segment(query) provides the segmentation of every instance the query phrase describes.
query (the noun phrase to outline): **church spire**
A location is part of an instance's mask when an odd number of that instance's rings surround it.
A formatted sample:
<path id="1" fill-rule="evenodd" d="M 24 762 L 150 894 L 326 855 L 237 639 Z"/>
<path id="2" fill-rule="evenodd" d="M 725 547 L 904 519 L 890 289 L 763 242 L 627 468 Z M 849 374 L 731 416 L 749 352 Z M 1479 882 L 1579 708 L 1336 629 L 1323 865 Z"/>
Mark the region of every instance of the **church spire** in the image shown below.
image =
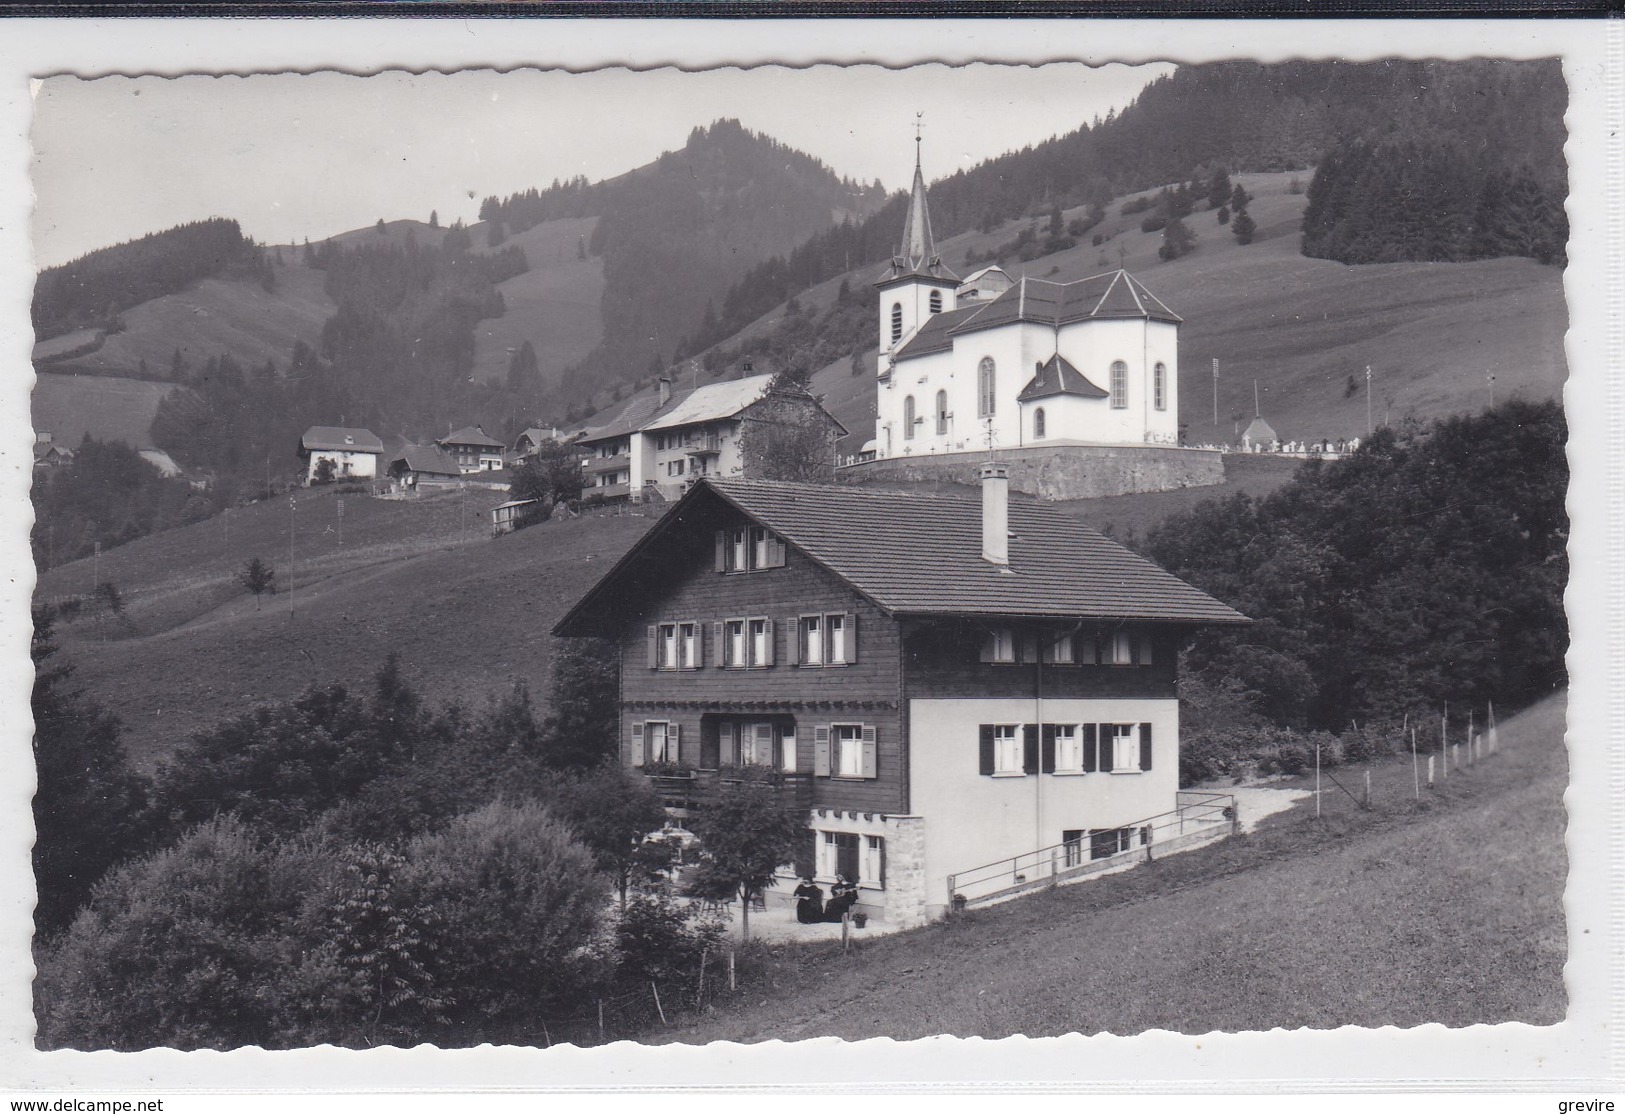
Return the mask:
<path id="1" fill-rule="evenodd" d="M 935 245 L 930 223 L 925 183 L 921 160 L 922 130 L 921 113 L 916 113 L 916 163 L 901 244 L 884 281 L 911 275 L 917 275 L 957 281 L 957 276 L 943 266 Z"/>

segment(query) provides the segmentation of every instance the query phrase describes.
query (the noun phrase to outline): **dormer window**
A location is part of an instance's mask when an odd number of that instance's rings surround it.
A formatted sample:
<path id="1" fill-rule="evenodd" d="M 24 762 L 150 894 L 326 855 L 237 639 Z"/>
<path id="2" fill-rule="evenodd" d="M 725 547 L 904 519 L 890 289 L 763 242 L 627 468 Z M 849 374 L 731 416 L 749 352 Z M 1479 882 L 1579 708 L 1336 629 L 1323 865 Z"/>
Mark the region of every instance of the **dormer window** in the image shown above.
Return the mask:
<path id="1" fill-rule="evenodd" d="M 765 527 L 755 526 L 742 526 L 716 532 L 715 572 L 733 573 L 782 567 L 785 563 L 785 545 L 782 539 Z"/>

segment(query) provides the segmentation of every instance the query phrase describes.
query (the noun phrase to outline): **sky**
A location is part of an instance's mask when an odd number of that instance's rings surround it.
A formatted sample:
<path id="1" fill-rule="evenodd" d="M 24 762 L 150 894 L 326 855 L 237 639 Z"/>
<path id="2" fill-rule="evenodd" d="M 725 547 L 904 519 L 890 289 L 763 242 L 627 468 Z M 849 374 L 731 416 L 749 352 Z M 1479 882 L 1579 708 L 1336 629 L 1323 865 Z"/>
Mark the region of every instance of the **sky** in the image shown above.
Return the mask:
<path id="1" fill-rule="evenodd" d="M 840 175 L 903 189 L 912 173 L 915 112 L 923 113 L 923 166 L 930 180 L 1068 131 L 1129 103 L 1144 85 L 1174 67 L 1057 63 L 1038 66 L 841 66 L 728 68 L 702 71 L 605 69 L 581 73 L 553 70 L 282 74 L 48 78 L 36 83 L 32 124 L 35 266 L 60 265 L 89 251 L 212 215 L 236 218 L 249 236 L 269 244 L 314 240 L 386 219 L 476 220 L 480 201 L 580 174 L 593 181 L 620 174 L 683 144 L 691 129 L 725 116 L 819 158 Z"/>

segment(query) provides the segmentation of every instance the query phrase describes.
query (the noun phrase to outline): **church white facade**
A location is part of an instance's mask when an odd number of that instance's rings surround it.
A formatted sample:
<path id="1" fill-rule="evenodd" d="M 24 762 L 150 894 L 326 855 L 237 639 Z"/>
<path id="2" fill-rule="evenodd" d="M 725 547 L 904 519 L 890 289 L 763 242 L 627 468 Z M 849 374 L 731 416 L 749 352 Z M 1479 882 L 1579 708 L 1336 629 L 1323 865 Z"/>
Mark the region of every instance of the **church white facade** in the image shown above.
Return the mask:
<path id="1" fill-rule="evenodd" d="M 877 284 L 880 323 L 875 451 L 878 458 L 988 449 L 1060 444 L 1119 445 L 1178 445 L 1177 355 L 1180 318 L 1122 269 L 1068 283 L 1010 277 L 994 266 L 962 280 L 939 259 L 931 233 L 923 178 L 918 162 L 900 251 Z"/>

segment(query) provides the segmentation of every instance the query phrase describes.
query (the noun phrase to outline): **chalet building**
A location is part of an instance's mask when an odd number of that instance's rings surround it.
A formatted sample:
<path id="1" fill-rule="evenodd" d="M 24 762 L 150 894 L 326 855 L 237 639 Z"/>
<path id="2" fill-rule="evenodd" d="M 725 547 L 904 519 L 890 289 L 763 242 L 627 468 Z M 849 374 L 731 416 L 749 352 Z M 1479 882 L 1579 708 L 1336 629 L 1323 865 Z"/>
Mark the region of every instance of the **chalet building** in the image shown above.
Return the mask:
<path id="1" fill-rule="evenodd" d="M 1046 503 L 1010 500 L 1003 465 L 983 466 L 983 497 L 946 497 L 851 487 L 703 478 L 558 622 L 555 635 L 608 637 L 620 643 L 621 758 L 653 778 L 677 817 L 699 810 L 728 782 L 752 781 L 807 818 L 808 834 L 794 865 L 828 884 L 838 873 L 859 879 L 861 909 L 901 924 L 919 924 L 950 905 L 949 876 L 1009 857 L 1060 845 L 1080 860 L 1126 851 L 1143 819 L 1175 811 L 1178 793 L 1177 652 L 1200 624 L 1247 622 L 1244 617 Z"/>
<path id="2" fill-rule="evenodd" d="M 370 479 L 377 478 L 379 461 L 384 451 L 383 442 L 369 430 L 359 428 L 312 426 L 302 436 L 298 450 L 299 454 L 307 462 L 306 485 L 315 481 L 324 461 L 331 462 L 334 480 Z"/>
<path id="3" fill-rule="evenodd" d="M 409 490 L 421 490 L 438 485 L 460 484 L 463 470 L 457 460 L 437 445 L 408 445 L 388 464 L 388 474 L 398 485 Z"/>
<path id="4" fill-rule="evenodd" d="M 742 447 L 742 430 L 752 421 L 784 421 L 827 426 L 833 439 L 847 432 L 809 393 L 781 389 L 770 394 L 774 376 L 763 374 L 674 392 L 669 380 L 661 378 L 657 394 L 632 401 L 611 424 L 594 430 L 579 440 L 585 452 L 583 496 L 595 494 L 607 499 L 679 498 L 699 477 L 752 476 L 754 469 Z"/>
<path id="5" fill-rule="evenodd" d="M 557 442 L 561 440 L 558 428 L 543 429 L 536 427 L 530 427 L 521 432 L 515 440 L 510 458 L 512 462 L 521 463 L 536 456 L 541 446 L 549 442 Z"/>
<path id="6" fill-rule="evenodd" d="M 486 471 L 495 471 L 504 468 L 504 443 L 486 434 L 480 426 L 476 425 L 457 430 L 436 441 L 436 445 L 450 455 L 458 464 L 461 472 L 465 474 Z"/>
<path id="7" fill-rule="evenodd" d="M 878 459 L 924 454 L 1011 449 L 1035 445 L 1178 445 L 1178 316 L 1123 269 L 1067 283 L 1011 276 L 993 266 L 962 281 L 941 261 L 932 237 L 924 181 L 918 158 L 900 249 L 878 282 L 879 344 L 875 454 Z"/>

